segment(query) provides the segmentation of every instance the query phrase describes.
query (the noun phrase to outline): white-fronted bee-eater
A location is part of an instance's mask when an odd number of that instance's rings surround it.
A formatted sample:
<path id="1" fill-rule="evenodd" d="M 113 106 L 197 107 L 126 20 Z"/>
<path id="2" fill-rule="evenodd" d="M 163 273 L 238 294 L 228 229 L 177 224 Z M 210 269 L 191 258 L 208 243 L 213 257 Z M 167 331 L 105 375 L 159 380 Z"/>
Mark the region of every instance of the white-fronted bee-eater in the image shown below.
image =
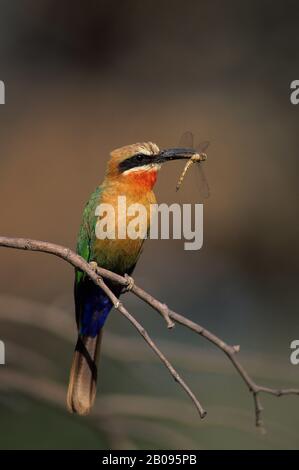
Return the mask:
<path id="1" fill-rule="evenodd" d="M 96 214 L 99 206 L 103 204 L 108 204 L 114 206 L 117 213 L 118 196 L 125 196 L 128 206 L 135 203 L 142 204 L 146 209 L 146 217 L 144 221 L 149 231 L 150 223 L 150 205 L 157 203 L 153 190 L 157 177 L 157 173 L 165 162 L 181 159 L 189 159 L 197 153 L 193 148 L 177 148 L 160 150 L 156 144 L 149 142 L 130 145 L 114 150 L 108 163 L 106 174 L 103 182 L 92 194 L 83 212 L 83 218 L 79 233 L 77 245 L 77 251 L 87 262 L 94 262 L 98 265 L 121 275 L 131 275 L 139 258 L 146 234 L 143 238 L 118 237 L 118 227 L 115 227 L 115 237 L 108 237 L 104 239 L 96 237 L 96 226 L 99 218 Z M 88 414 L 93 404 L 95 397 L 98 372 L 98 361 L 104 324 L 109 313 L 113 306 L 111 301 L 103 291 L 91 281 L 84 272 L 76 269 L 75 278 L 75 305 L 78 336 L 72 363 L 67 399 L 68 410 L 82 415 Z M 108 286 L 118 298 L 121 293 L 121 289 L 119 285 L 107 282 Z"/>

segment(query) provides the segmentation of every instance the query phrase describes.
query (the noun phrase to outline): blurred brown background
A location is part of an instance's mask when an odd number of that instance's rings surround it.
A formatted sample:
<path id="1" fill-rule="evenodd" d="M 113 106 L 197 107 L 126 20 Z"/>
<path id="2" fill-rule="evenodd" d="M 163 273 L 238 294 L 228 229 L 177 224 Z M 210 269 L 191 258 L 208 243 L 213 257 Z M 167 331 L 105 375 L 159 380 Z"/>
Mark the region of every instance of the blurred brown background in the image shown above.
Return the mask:
<path id="1" fill-rule="evenodd" d="M 297 207 L 298 203 L 298 107 L 290 104 L 289 82 L 298 78 L 298 2 L 246 1 L 106 1 L 70 2 L 54 0 L 24 1 L 0 1 L 0 78 L 6 84 L 6 104 L 0 107 L 0 187 L 1 235 L 34 237 L 74 247 L 82 211 L 89 194 L 102 179 L 110 149 L 148 139 L 162 147 L 176 145 L 183 131 L 192 130 L 198 139 L 211 140 L 206 169 L 212 196 L 204 205 L 204 247 L 198 252 L 184 252 L 182 241 L 149 241 L 134 275 L 141 285 L 176 309 L 203 324 L 229 342 L 241 344 L 243 362 L 258 381 L 274 386 L 298 386 L 299 367 L 289 365 L 290 341 L 299 337 L 297 282 L 299 264 Z M 116 312 L 112 312 L 106 327 L 103 350 L 101 383 L 95 415 L 84 420 L 66 414 L 63 403 L 75 335 L 72 294 L 73 272 L 66 264 L 45 255 L 0 249 L 0 338 L 7 344 L 7 365 L 0 368 L 0 448 L 298 448 L 299 402 L 295 397 L 278 399 L 264 397 L 267 436 L 262 436 L 255 430 L 251 398 L 225 358 L 208 344 L 178 327 L 170 334 L 156 314 L 132 297 L 124 299 L 200 396 L 209 414 L 201 423 L 189 402 L 130 327 Z M 183 189 L 176 195 L 175 184 L 182 168 L 178 163 L 162 169 L 156 190 L 159 202 L 197 201 L 196 174 L 190 170 Z"/>

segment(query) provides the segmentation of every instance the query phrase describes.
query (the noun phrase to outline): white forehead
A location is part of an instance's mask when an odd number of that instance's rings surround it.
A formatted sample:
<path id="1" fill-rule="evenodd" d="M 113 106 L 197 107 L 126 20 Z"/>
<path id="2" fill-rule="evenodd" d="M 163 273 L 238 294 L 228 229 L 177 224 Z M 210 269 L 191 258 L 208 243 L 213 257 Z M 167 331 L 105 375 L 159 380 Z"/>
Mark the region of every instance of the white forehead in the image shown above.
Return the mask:
<path id="1" fill-rule="evenodd" d="M 156 144 L 151 142 L 146 142 L 148 143 L 143 143 L 139 144 L 138 148 L 138 152 L 139 150 L 141 154 L 142 153 L 146 155 L 155 155 L 159 153 L 159 148 Z"/>

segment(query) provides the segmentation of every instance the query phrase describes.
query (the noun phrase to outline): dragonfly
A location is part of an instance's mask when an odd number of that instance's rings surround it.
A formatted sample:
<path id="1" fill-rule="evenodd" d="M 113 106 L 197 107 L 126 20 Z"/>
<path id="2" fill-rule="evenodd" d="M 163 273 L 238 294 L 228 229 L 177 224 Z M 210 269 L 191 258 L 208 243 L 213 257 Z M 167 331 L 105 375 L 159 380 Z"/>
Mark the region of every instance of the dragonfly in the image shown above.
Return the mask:
<path id="1" fill-rule="evenodd" d="M 186 174 L 190 167 L 195 163 L 197 163 L 196 165 L 198 174 L 200 195 L 202 199 L 208 198 L 210 194 L 209 186 L 203 170 L 202 163 L 207 159 L 207 155 L 205 152 L 209 145 L 209 141 L 204 141 L 194 147 L 194 137 L 192 132 L 186 131 L 182 136 L 179 142 L 179 147 L 192 149 L 197 152 L 188 160 L 178 181 L 176 187 L 177 192 L 182 184 Z"/>

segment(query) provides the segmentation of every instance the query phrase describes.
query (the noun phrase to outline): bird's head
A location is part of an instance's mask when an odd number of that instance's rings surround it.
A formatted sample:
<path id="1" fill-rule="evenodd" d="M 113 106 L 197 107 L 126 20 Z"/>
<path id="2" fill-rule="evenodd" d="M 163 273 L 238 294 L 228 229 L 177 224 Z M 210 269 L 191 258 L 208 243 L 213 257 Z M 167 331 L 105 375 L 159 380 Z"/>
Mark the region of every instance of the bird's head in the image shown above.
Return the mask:
<path id="1" fill-rule="evenodd" d="M 160 150 L 158 146 L 150 141 L 144 143 L 138 143 L 118 148 L 111 152 L 111 157 L 108 163 L 107 176 L 110 179 L 116 179 L 124 183 L 140 185 L 147 189 L 152 189 L 156 181 L 157 173 L 161 168 L 162 164 L 166 162 L 181 159 L 189 159 L 197 153 L 193 148 L 173 148 Z"/>

